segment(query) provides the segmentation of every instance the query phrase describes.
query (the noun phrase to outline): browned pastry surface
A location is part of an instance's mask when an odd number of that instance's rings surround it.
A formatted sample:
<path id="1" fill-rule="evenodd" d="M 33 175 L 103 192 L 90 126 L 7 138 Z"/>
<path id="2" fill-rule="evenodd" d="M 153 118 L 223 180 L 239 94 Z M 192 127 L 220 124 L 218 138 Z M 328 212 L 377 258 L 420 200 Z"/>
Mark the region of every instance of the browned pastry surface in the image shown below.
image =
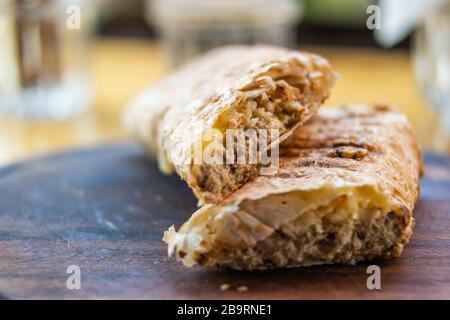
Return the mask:
<path id="1" fill-rule="evenodd" d="M 272 176 L 260 176 L 248 183 L 217 205 L 206 205 L 197 211 L 176 233 L 172 227 L 164 236 L 169 245 L 169 252 L 173 252 L 187 265 L 224 266 L 239 269 L 254 269 L 296 266 L 329 263 L 345 263 L 352 264 L 365 259 L 398 257 L 411 237 L 414 220 L 412 216 L 413 209 L 419 194 L 419 176 L 422 170 L 421 153 L 406 117 L 383 106 L 353 106 L 342 108 L 321 110 L 317 116 L 301 128 L 281 145 L 280 171 Z"/>
<path id="2" fill-rule="evenodd" d="M 147 147 L 150 153 L 158 158 L 161 169 L 166 172 L 176 171 L 187 182 L 201 202 L 211 202 L 216 203 L 258 174 L 258 164 L 232 165 L 208 164 L 204 162 L 193 164 L 193 149 L 199 145 L 204 149 L 210 142 L 204 138 L 205 131 L 216 130 L 223 133 L 228 129 L 277 129 L 280 133 L 280 138 L 270 142 L 272 146 L 287 138 L 296 128 L 314 115 L 322 103 L 328 96 L 335 77 L 328 62 L 317 55 L 268 46 L 234 46 L 214 50 L 192 62 L 142 93 L 130 107 L 125 118 L 125 124 Z"/>

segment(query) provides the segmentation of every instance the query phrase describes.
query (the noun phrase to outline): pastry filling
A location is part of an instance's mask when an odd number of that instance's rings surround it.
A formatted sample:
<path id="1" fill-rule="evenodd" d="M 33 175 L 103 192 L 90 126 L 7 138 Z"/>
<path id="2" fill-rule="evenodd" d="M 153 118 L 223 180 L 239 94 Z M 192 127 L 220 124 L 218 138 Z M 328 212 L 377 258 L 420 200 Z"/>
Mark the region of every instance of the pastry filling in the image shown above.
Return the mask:
<path id="1" fill-rule="evenodd" d="M 325 217 L 319 219 L 313 224 L 302 226 L 297 229 L 292 227 L 277 230 L 270 236 L 253 247 L 234 250 L 225 248 L 214 254 L 222 260 L 213 260 L 211 265 L 236 269 L 261 269 L 283 267 L 306 266 L 333 263 L 354 264 L 360 261 L 378 258 L 386 258 L 399 256 L 404 246 L 407 242 L 407 238 L 400 237 L 406 222 L 399 218 L 392 212 L 386 215 L 373 214 L 370 218 L 335 221 L 330 220 Z M 208 256 L 198 255 L 200 259 Z"/>
<path id="2" fill-rule="evenodd" d="M 221 145 L 228 154 L 232 152 L 234 159 L 231 164 L 223 155 L 223 162 L 227 165 L 219 164 L 215 165 L 201 163 L 193 171 L 197 180 L 197 185 L 207 197 L 208 192 L 213 196 L 234 191 L 258 173 L 259 167 L 267 164 L 260 161 L 258 156 L 256 163 L 251 161 L 249 155 L 251 151 L 249 136 L 245 134 L 240 147 L 238 141 L 233 141 L 231 151 L 227 142 L 227 130 L 240 130 L 244 132 L 249 129 L 255 129 L 258 134 L 262 129 L 266 132 L 263 145 L 267 145 L 265 149 L 261 151 L 258 139 L 258 152 L 265 152 L 270 149 L 273 138 L 281 137 L 304 119 L 306 110 L 305 106 L 318 106 L 326 98 L 321 87 L 319 78 L 311 79 L 306 76 L 293 76 L 294 72 L 305 73 L 298 70 L 290 71 L 289 75 L 285 69 L 272 69 L 249 85 L 241 90 L 242 94 L 240 100 L 233 103 L 232 107 L 222 113 L 213 126 L 213 128 L 220 131 L 222 135 Z M 243 149 L 246 154 L 245 163 L 237 161 L 237 156 Z M 271 136 L 271 130 L 277 130 L 277 135 Z"/>

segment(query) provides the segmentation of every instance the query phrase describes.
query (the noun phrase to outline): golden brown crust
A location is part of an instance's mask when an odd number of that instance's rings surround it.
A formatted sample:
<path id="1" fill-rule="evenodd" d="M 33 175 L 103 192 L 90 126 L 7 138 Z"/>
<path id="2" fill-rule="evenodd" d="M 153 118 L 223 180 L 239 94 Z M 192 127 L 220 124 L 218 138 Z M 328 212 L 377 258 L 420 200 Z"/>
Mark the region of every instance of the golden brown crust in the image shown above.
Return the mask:
<path id="1" fill-rule="evenodd" d="M 281 145 L 280 171 L 272 176 L 260 176 L 245 185 L 218 205 L 207 205 L 197 211 L 169 241 L 169 246 L 186 265 L 196 264 L 226 266 L 239 269 L 248 269 L 305 265 L 325 263 L 353 263 L 366 259 L 399 256 L 411 235 L 414 221 L 412 212 L 419 193 L 419 177 L 421 170 L 421 153 L 406 117 L 383 106 L 353 106 L 320 111 L 317 117 L 298 130 Z"/>
<path id="2" fill-rule="evenodd" d="M 280 146 L 280 169 L 274 176 L 260 176 L 224 201 L 223 206 L 232 203 L 239 203 L 246 199 L 256 199 L 275 192 L 285 192 L 291 189 L 311 190 L 336 181 L 358 185 L 376 184 L 378 189 L 393 195 L 391 200 L 399 207 L 411 211 L 418 196 L 419 175 L 422 171 L 422 155 L 408 120 L 404 115 L 382 106 L 355 106 L 321 110 L 318 116 L 298 130 Z M 299 187 L 299 177 L 302 183 Z"/>
<path id="3" fill-rule="evenodd" d="M 193 158 L 192 147 L 203 139 L 202 134 L 210 129 L 219 127 L 220 117 L 229 110 L 238 108 L 245 99 L 257 99 L 256 95 L 267 95 L 278 88 L 287 100 L 300 101 L 294 122 L 282 130 L 280 140 L 284 140 L 292 131 L 315 114 L 322 103 L 328 96 L 335 77 L 327 61 L 317 55 L 268 46 L 234 46 L 214 50 L 181 69 L 141 94 L 129 109 L 125 119 L 126 125 L 147 147 L 151 154 L 158 157 L 160 166 L 166 173 L 174 169 L 186 181 L 200 200 L 204 202 L 216 202 L 248 180 L 250 175 L 255 175 L 256 170 L 246 170 L 249 174 L 240 181 L 232 181 L 235 177 L 224 177 L 228 172 L 226 166 L 212 168 L 187 165 Z M 207 184 L 201 183 L 211 170 L 219 177 Z M 231 123 L 226 120 L 225 127 Z"/>

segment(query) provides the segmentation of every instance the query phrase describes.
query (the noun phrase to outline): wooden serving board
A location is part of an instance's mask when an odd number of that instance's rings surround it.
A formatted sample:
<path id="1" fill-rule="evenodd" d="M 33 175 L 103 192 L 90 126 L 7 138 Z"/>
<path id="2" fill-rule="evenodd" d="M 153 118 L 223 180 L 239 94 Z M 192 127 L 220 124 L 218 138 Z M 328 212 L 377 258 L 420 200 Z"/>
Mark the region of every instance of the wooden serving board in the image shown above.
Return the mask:
<path id="1" fill-rule="evenodd" d="M 178 228 L 196 208 L 196 201 L 189 189 L 176 175 L 167 177 L 159 173 L 154 163 L 150 162 L 139 148 L 131 143 L 120 143 L 91 149 L 71 152 L 21 163 L 0 169 L 0 293 L 3 298 L 59 298 L 75 299 L 79 298 L 198 299 L 328 299 L 439 298 L 450 299 L 450 159 L 432 154 L 426 154 L 427 177 L 422 181 L 422 194 L 415 211 L 416 225 L 414 237 L 402 257 L 391 262 L 364 263 L 354 266 L 325 266 L 271 271 L 241 272 L 226 270 L 206 270 L 202 268 L 186 268 L 166 255 L 166 246 L 161 240 L 164 230 L 173 224 Z M 366 267 L 375 263 L 381 267 L 381 290 L 368 290 Z M 71 265 L 80 266 L 81 290 L 69 290 L 66 285 L 67 269 Z M 248 292 L 238 292 L 236 288 L 243 285 L 248 287 Z M 219 287 L 227 282 L 231 288 L 223 292 Z"/>

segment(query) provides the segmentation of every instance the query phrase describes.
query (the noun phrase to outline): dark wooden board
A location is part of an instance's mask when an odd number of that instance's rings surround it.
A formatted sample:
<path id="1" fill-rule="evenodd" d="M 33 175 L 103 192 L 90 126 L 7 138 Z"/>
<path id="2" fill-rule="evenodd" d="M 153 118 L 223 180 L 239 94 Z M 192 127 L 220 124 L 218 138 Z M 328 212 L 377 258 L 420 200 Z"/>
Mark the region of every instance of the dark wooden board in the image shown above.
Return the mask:
<path id="1" fill-rule="evenodd" d="M 381 290 L 368 290 L 366 286 L 368 263 L 351 266 L 326 266 L 259 272 L 239 272 L 227 270 L 207 270 L 200 268 L 184 268 L 181 264 L 166 256 L 166 247 L 160 240 L 165 229 L 173 223 L 177 228 L 196 209 L 196 202 L 189 189 L 177 176 L 163 176 L 133 143 L 119 143 L 87 150 L 76 151 L 30 161 L 0 169 L 0 296 L 8 298 L 107 298 L 212 299 L 216 298 L 271 299 L 304 299 L 327 298 L 337 299 L 428 298 L 450 298 L 450 160 L 442 156 L 426 154 L 427 177 L 422 181 L 422 193 L 415 214 L 417 224 L 413 238 L 402 257 L 391 262 L 375 262 L 381 266 Z M 77 264 L 81 270 L 81 290 L 66 289 L 66 267 Z M 235 289 L 244 284 L 250 289 L 243 294 Z M 232 285 L 228 291 L 220 291 L 220 285 L 226 283 Z"/>

